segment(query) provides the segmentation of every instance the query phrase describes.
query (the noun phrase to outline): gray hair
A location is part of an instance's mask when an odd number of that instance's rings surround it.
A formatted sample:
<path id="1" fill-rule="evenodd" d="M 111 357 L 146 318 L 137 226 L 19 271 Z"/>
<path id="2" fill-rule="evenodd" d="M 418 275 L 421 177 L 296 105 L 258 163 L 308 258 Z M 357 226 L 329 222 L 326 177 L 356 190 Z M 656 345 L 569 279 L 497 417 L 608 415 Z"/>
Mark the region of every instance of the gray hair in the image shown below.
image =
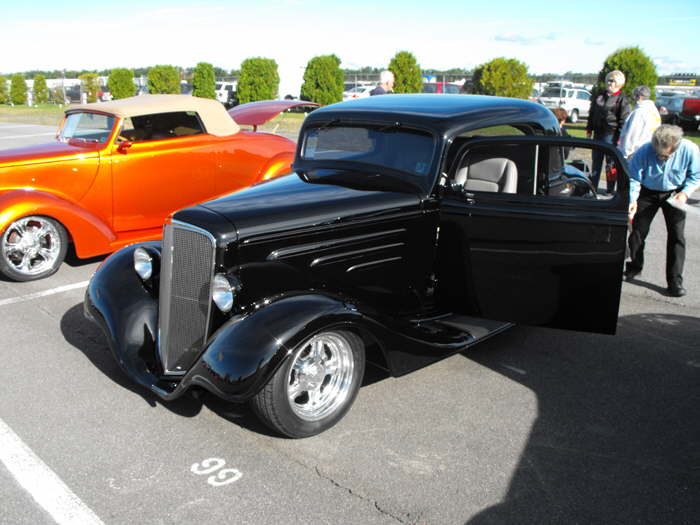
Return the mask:
<path id="1" fill-rule="evenodd" d="M 652 145 L 656 151 L 665 150 L 669 148 L 675 150 L 679 145 L 683 137 L 683 131 L 679 126 L 666 124 L 661 124 L 652 135 Z"/>
<path id="2" fill-rule="evenodd" d="M 606 82 L 609 80 L 613 80 L 614 81 L 622 87 L 625 83 L 625 75 L 619 70 L 613 70 L 608 73 L 605 78 Z"/>
<path id="3" fill-rule="evenodd" d="M 380 77 L 380 83 L 386 83 L 393 82 L 394 80 L 394 73 L 389 70 L 385 70 L 381 72 Z"/>
<path id="4" fill-rule="evenodd" d="M 640 99 L 649 99 L 651 96 L 651 90 L 648 86 L 644 85 L 640 85 L 635 87 L 633 91 L 633 97 L 635 100 Z"/>

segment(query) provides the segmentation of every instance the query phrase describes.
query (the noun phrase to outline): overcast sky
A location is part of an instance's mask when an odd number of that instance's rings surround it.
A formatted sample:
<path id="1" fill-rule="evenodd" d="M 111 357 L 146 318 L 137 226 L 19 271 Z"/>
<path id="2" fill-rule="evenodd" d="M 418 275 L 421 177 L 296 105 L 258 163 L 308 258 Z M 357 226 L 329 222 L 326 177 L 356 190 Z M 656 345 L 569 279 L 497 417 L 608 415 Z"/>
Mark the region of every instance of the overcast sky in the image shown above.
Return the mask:
<path id="1" fill-rule="evenodd" d="M 386 0 L 287 0 L 207 1 L 197 2 L 150 0 L 85 1 L 39 0 L 0 0 L 1 15 L 0 24 L 0 72 L 6 73 L 36 69 L 101 69 L 169 64 L 189 67 L 203 60 L 225 69 L 238 68 L 243 59 L 257 55 L 276 59 L 282 75 L 301 71 L 312 56 L 335 53 L 346 68 L 365 66 L 384 67 L 398 50 L 412 51 L 422 68 L 447 69 L 453 67 L 470 68 L 498 56 L 513 57 L 526 63 L 531 73 L 595 72 L 600 69 L 606 56 L 620 47 L 638 45 L 655 60 L 659 73 L 700 72 L 700 0 L 578 2 L 569 0 L 550 1 Z"/>

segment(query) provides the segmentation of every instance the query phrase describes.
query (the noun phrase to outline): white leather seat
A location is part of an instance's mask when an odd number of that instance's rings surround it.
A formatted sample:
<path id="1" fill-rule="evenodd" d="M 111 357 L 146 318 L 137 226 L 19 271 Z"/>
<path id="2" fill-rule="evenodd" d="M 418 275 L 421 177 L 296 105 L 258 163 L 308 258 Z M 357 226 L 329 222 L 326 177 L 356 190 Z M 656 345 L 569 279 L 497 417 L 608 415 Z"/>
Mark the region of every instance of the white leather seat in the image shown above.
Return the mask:
<path id="1" fill-rule="evenodd" d="M 506 158 L 491 157 L 472 160 L 468 165 L 459 169 L 455 177 L 455 184 L 461 186 L 466 190 L 473 191 L 511 193 L 516 193 L 517 189 L 517 168 L 514 162 Z"/>

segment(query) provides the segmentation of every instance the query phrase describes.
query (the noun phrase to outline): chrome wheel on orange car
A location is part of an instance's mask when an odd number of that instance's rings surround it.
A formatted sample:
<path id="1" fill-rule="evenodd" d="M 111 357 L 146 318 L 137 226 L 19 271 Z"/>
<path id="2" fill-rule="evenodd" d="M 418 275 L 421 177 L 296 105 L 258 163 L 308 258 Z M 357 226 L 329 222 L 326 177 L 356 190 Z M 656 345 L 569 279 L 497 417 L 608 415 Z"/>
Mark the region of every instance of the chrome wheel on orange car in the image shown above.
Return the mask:
<path id="1" fill-rule="evenodd" d="M 0 272 L 10 279 L 17 281 L 28 281 L 43 278 L 55 273 L 64 259 L 67 249 L 67 235 L 65 229 L 55 220 L 42 216 L 27 216 L 14 221 L 5 229 L 0 240 Z"/>

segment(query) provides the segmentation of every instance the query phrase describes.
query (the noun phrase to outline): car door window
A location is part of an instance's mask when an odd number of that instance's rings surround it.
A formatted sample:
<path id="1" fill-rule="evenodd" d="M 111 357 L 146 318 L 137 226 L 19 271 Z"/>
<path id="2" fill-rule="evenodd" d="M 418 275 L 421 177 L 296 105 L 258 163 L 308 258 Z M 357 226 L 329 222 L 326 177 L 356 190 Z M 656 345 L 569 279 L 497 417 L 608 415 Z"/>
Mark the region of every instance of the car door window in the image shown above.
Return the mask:
<path id="1" fill-rule="evenodd" d="M 453 192 L 475 194 L 510 194 L 545 199 L 585 199 L 608 200 L 618 197 L 619 187 L 618 180 L 623 172 L 618 157 L 602 155 L 601 170 L 602 174 L 596 186 L 593 175 L 595 146 L 583 146 L 569 147 L 561 145 L 553 145 L 501 141 L 497 143 L 465 144 L 447 171 L 449 178 L 448 186 Z"/>

